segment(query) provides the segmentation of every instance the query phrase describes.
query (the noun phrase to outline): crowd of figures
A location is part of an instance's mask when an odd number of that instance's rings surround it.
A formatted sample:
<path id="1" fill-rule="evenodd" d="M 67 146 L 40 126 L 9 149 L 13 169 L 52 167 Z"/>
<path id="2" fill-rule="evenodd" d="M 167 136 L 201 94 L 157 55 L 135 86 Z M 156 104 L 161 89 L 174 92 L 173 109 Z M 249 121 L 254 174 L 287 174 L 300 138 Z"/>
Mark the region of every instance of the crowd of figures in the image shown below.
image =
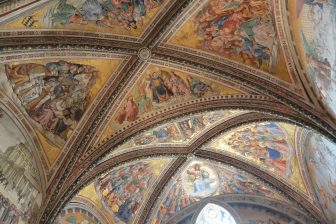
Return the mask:
<path id="1" fill-rule="evenodd" d="M 221 118 L 222 113 L 211 112 L 204 115 L 202 114 L 196 115 L 165 125 L 161 126 L 150 131 L 145 132 L 138 135 L 132 138 L 132 146 L 143 145 L 158 143 L 168 143 L 183 142 L 191 139 L 195 134 L 199 133 L 203 130 L 209 125 L 217 121 Z"/>
<path id="2" fill-rule="evenodd" d="M 0 223 L 5 224 L 17 224 L 19 221 L 19 212 L 15 205 L 9 201 L 9 199 L 0 194 Z"/>
<path id="3" fill-rule="evenodd" d="M 205 5 L 195 18 L 195 22 L 197 30 L 197 34 L 202 38 L 199 48 L 210 51 L 214 53 L 227 56 L 236 55 L 240 56 L 244 61 L 248 61 L 253 65 L 260 68 L 265 61 L 271 67 L 271 58 L 276 58 L 278 49 L 276 41 L 276 33 L 274 27 L 270 10 L 271 6 L 268 0 L 256 0 L 252 1 L 240 0 L 212 0 Z"/>
<path id="4" fill-rule="evenodd" d="M 31 63 L 14 65 L 6 65 L 6 70 L 7 76 L 12 86 L 13 91 L 30 117 L 38 123 L 43 129 L 63 138 L 66 140 L 69 134 L 74 128 L 84 112 L 90 99 L 90 90 L 99 76 L 99 72 L 92 66 L 72 63 L 65 61 L 59 61 L 57 62 L 51 62 L 44 64 Z"/>
<path id="5" fill-rule="evenodd" d="M 58 24 L 64 25 L 69 24 L 87 25 L 92 24 L 102 27 L 122 27 L 128 30 L 135 29 L 143 24 L 143 21 L 149 11 L 154 8 L 159 6 L 161 4 L 161 0 L 59 0 L 57 5 L 50 9 L 44 16 L 42 21 L 49 27 L 54 27 Z"/>
<path id="6" fill-rule="evenodd" d="M 206 93 L 211 91 L 211 86 L 200 80 L 194 77 L 187 76 L 187 75 L 183 78 L 174 72 L 164 70 L 160 70 L 148 75 L 143 82 L 139 83 L 137 87 L 126 100 L 122 108 L 119 112 L 115 120 L 121 124 L 125 121 L 133 121 L 137 119 L 139 114 L 142 114 L 150 111 L 156 104 L 160 104 L 168 101 L 172 98 L 176 98 L 182 96 L 188 96 L 201 97 Z"/>
<path id="7" fill-rule="evenodd" d="M 128 166 L 124 167 L 107 174 L 99 179 L 96 183 L 96 188 L 102 197 L 103 203 L 106 208 L 114 214 L 117 218 L 126 223 L 130 223 L 132 216 L 136 213 L 140 206 L 143 202 L 144 196 L 148 190 L 150 180 L 152 175 L 152 169 L 149 163 L 144 162 L 138 163 Z"/>
<path id="8" fill-rule="evenodd" d="M 293 152 L 292 148 L 289 142 L 286 132 L 278 125 L 274 123 L 267 123 L 265 124 L 261 124 L 255 125 L 241 129 L 236 131 L 231 135 L 226 143 L 231 149 L 243 156 L 252 159 L 265 165 L 271 170 L 280 174 L 285 177 L 289 177 L 291 174 L 291 156 Z"/>

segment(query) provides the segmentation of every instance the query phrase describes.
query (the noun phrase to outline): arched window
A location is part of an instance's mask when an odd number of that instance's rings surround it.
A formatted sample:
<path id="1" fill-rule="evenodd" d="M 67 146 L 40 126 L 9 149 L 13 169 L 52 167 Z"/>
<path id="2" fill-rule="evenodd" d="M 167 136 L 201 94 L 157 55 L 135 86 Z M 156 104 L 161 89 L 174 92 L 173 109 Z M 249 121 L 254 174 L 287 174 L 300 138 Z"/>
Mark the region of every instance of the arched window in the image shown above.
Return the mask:
<path id="1" fill-rule="evenodd" d="M 202 209 L 197 218 L 196 223 L 197 224 L 236 224 L 236 222 L 230 212 L 229 212 L 225 209 L 222 207 L 215 204 L 209 203 Z"/>

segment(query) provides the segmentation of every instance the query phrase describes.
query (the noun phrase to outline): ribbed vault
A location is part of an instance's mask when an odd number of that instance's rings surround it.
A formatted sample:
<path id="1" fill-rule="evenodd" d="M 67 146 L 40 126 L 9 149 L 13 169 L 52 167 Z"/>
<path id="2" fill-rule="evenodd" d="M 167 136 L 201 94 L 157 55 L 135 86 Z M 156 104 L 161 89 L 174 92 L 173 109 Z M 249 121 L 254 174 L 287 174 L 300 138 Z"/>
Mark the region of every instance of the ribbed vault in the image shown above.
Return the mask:
<path id="1" fill-rule="evenodd" d="M 24 206 L 32 210 L 25 213 L 15 212 L 16 223 L 75 223 L 84 221 L 102 223 L 165 223 L 160 215 L 166 215 L 167 220 L 195 220 L 196 215 L 191 213 L 191 208 L 201 211 L 208 201 L 226 209 L 239 219 L 246 219 L 240 213 L 254 207 L 263 212 L 262 202 L 269 203 L 266 210 L 283 216 L 283 220 L 295 220 L 299 223 L 335 223 L 335 164 L 330 160 L 320 159 L 327 155 L 332 159 L 335 155 L 336 129 L 333 102 L 327 95 L 333 94 L 334 80 L 333 53 L 321 55 L 319 50 L 310 50 L 317 36 L 301 20 L 313 11 L 325 15 L 336 11 L 336 2 L 328 1 L 315 2 L 304 0 L 293 3 L 277 0 L 231 1 L 175 0 L 121 1 L 95 0 L 19 1 L 0 1 L 0 127 L 17 126 L 37 168 L 39 181 L 32 187 L 39 193 L 24 194 L 26 188 L 15 182 L 10 190 L 0 188 L 1 195 L 6 197 L 13 204 L 21 202 L 24 197 L 30 198 Z M 190 201 L 174 211 L 166 212 L 169 192 L 181 192 L 172 198 Z M 191 193 L 192 186 L 205 187 L 205 178 L 210 181 L 206 195 Z M 285 214 L 280 206 L 298 209 L 296 214 Z M 137 184 L 126 184 L 127 171 Z M 307 36 L 310 49 L 300 37 L 301 30 Z M 11 146 L 19 145 L 14 137 L 9 140 Z M 6 175 L 1 178 L 0 187 L 9 179 Z M 2 221 L 9 218 L 1 213 Z M 256 200 L 253 207 L 248 200 Z M 205 173 L 201 183 L 197 181 Z"/>

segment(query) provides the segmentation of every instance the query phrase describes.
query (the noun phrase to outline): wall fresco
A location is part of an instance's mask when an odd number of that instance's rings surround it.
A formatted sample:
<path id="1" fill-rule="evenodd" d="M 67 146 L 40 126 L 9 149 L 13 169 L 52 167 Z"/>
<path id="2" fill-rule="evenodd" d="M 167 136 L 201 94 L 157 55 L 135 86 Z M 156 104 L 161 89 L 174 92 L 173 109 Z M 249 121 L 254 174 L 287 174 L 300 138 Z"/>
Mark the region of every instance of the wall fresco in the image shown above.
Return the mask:
<path id="1" fill-rule="evenodd" d="M 282 123 L 268 122 L 244 126 L 224 134 L 208 145 L 213 149 L 220 151 L 225 151 L 233 154 L 241 158 L 244 158 L 263 168 L 288 180 L 289 182 L 306 193 L 306 189 L 303 183 L 299 168 L 298 163 L 293 145 L 294 145 L 295 126 Z"/>
<path id="2" fill-rule="evenodd" d="M 195 75 L 172 69 L 150 65 L 141 75 L 122 102 L 117 113 L 112 120 L 102 135 L 101 140 L 107 138 L 113 131 L 121 128 L 123 124 L 137 120 L 139 117 L 150 113 L 173 105 L 203 97 L 221 95 L 230 95 L 242 93 L 240 91 Z"/>
<path id="3" fill-rule="evenodd" d="M 289 19 L 292 32 L 298 55 L 301 60 L 301 64 L 309 79 L 318 97 L 331 114 L 336 118 L 336 100 L 334 96 L 336 95 L 336 53 L 334 49 L 336 48 L 336 0 L 330 0 L 317 1 L 307 0 L 296 0 L 294 1 L 288 1 Z"/>
<path id="4" fill-rule="evenodd" d="M 0 223 L 10 224 L 29 223 L 36 219 L 36 216 L 40 208 L 42 201 L 41 182 L 39 172 L 36 163 L 32 154 L 32 150 L 28 144 L 26 139 L 21 132 L 20 129 L 9 116 L 9 115 L 0 108 L 0 189 Z"/>
<path id="5" fill-rule="evenodd" d="M 233 1 L 229 0 L 218 1 L 214 0 L 207 1 L 198 1 L 199 7 L 191 10 L 191 18 L 187 18 L 182 21 L 183 25 L 177 29 L 180 29 L 170 38 L 169 43 L 176 45 L 199 50 L 254 67 L 275 75 L 284 81 L 291 82 L 290 76 L 286 68 L 286 63 L 281 49 L 274 22 L 273 9 L 273 2 L 268 0 L 247 1 L 237 0 Z"/>
<path id="6" fill-rule="evenodd" d="M 308 168 L 309 174 L 317 196 L 323 210 L 331 224 L 336 222 L 336 145 L 325 138 L 324 137 L 314 133 L 310 133 L 304 143 L 304 152 L 305 158 Z"/>
<path id="7" fill-rule="evenodd" d="M 75 59 L 51 59 L 40 61 L 18 62 L 4 65 L 6 75 L 1 76 L 0 81 L 3 88 L 29 117 L 43 146 L 46 150 L 46 154 L 51 164 L 57 157 L 60 149 L 71 135 L 83 115 L 109 77 L 121 61 L 115 60 Z"/>
<path id="8" fill-rule="evenodd" d="M 149 25 L 162 6 L 164 1 L 152 0 L 141 1 L 125 0 L 57 0 L 46 6 L 31 13 L 21 17 L 7 24 L 3 25 L 1 29 L 55 29 L 78 30 L 119 34 L 133 36 L 140 36 Z"/>
<path id="9" fill-rule="evenodd" d="M 261 195 L 283 200 L 282 196 L 278 195 L 275 191 L 251 175 L 232 167 L 212 164 L 208 162 L 198 161 L 194 161 L 187 166 L 173 181 L 160 201 L 153 215 L 153 220 L 150 222 L 156 224 L 163 223 L 179 211 L 193 203 L 199 201 L 203 198 L 211 196 L 234 193 L 235 194 L 246 194 Z"/>

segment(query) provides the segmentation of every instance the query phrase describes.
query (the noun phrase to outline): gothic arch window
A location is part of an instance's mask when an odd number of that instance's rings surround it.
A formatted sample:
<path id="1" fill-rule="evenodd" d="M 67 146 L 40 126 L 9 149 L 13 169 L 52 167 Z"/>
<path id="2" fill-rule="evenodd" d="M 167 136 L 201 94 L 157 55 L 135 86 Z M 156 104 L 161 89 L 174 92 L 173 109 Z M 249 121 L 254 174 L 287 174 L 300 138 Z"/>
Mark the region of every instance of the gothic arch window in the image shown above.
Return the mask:
<path id="1" fill-rule="evenodd" d="M 231 213 L 222 207 L 218 205 L 212 203 L 208 203 L 201 211 L 198 216 L 196 222 L 196 224 L 236 224 L 236 222 L 234 218 Z"/>

